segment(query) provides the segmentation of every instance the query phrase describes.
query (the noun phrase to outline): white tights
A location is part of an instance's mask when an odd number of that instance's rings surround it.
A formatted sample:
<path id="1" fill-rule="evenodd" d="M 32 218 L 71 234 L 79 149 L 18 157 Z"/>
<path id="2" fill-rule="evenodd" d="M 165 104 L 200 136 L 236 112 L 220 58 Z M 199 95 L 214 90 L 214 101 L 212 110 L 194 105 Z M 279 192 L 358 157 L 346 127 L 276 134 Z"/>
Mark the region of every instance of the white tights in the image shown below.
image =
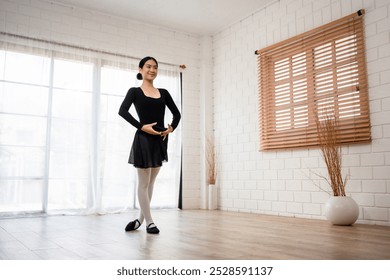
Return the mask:
<path id="1" fill-rule="evenodd" d="M 146 226 L 154 222 L 151 215 L 150 206 L 150 202 L 152 198 L 153 190 L 155 181 L 158 174 L 160 170 L 160 166 L 156 168 L 148 168 L 144 169 L 140 168 L 137 168 L 138 178 L 138 199 L 141 210 L 140 213 L 139 220 L 142 225 L 144 218 L 146 221 Z"/>

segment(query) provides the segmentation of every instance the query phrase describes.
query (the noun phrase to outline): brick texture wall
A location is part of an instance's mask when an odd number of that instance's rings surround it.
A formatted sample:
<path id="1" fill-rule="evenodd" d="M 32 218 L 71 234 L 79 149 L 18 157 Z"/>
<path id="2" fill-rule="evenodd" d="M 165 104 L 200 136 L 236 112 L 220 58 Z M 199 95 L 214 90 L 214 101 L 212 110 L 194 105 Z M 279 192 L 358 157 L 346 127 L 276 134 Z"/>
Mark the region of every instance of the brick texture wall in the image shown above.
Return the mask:
<path id="1" fill-rule="evenodd" d="M 321 189 L 329 190 L 329 186 L 312 172 L 327 173 L 318 149 L 281 150 L 274 152 L 259 152 L 258 125 L 257 61 L 254 51 L 307 31 L 362 9 L 366 10 L 365 25 L 370 107 L 372 127 L 372 144 L 347 146 L 343 148 L 343 157 L 344 172 L 350 176 L 347 186 L 347 191 L 360 205 L 359 223 L 390 225 L 390 38 L 390 0 L 279 0 L 234 24 L 214 36 L 213 41 L 214 73 L 213 77 L 214 93 L 214 124 L 217 146 L 220 154 L 219 199 L 219 208 L 224 210 L 249 212 L 320 219 L 324 219 L 324 205 L 329 195 Z"/>

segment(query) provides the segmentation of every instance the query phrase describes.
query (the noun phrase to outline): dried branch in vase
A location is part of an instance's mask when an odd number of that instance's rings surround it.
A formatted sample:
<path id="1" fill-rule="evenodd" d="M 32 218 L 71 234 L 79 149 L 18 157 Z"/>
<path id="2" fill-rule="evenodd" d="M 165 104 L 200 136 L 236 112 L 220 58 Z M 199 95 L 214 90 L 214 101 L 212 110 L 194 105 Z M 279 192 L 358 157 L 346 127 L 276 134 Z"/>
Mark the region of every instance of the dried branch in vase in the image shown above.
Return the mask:
<path id="1" fill-rule="evenodd" d="M 345 196 L 345 187 L 347 179 L 346 177 L 343 181 L 342 174 L 342 162 L 341 145 L 337 141 L 337 124 L 336 119 L 332 117 L 327 116 L 322 120 L 317 120 L 317 129 L 320 145 L 321 152 L 327 168 L 329 179 L 325 178 L 331 187 L 333 192 L 333 196 Z"/>
<path id="2" fill-rule="evenodd" d="M 209 185 L 210 184 L 215 184 L 216 180 L 216 155 L 214 143 L 209 139 L 207 139 L 206 148 L 206 156 L 208 171 L 208 176 L 207 176 Z"/>

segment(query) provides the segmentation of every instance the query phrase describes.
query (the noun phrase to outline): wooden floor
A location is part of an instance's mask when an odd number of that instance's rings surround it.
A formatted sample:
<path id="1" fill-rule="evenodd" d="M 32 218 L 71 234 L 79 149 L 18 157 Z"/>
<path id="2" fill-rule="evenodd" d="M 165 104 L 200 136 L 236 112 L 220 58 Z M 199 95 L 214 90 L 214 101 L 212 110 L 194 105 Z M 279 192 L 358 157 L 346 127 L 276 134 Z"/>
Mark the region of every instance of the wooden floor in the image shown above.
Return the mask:
<path id="1" fill-rule="evenodd" d="M 49 259 L 56 260 L 70 259 L 74 260 L 87 259 L 120 260 L 135 259 L 141 260 L 154 259 L 170 260 L 175 259 L 185 260 L 234 259 L 298 260 L 383 259 L 390 260 L 390 227 L 355 224 L 349 227 L 330 225 L 327 221 L 292 218 L 221 211 L 193 210 L 159 210 L 153 212 L 155 221 L 162 232 L 158 235 L 146 234 L 144 225 L 136 231 L 125 233 L 124 228 L 128 221 L 136 216 L 136 212 L 95 216 L 52 216 L 8 219 L 0 219 L 0 259 L 9 260 Z"/>

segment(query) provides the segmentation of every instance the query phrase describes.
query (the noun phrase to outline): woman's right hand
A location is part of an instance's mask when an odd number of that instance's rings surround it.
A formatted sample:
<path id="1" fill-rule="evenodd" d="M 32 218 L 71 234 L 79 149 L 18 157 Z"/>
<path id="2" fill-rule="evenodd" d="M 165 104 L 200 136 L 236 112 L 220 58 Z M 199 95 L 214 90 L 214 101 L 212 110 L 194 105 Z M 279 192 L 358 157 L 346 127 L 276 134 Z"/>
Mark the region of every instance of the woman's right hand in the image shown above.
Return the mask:
<path id="1" fill-rule="evenodd" d="M 161 135 L 161 132 L 159 132 L 153 129 L 153 126 L 157 124 L 157 122 L 149 124 L 147 124 L 143 125 L 141 129 L 143 131 L 150 134 L 155 135 Z"/>

